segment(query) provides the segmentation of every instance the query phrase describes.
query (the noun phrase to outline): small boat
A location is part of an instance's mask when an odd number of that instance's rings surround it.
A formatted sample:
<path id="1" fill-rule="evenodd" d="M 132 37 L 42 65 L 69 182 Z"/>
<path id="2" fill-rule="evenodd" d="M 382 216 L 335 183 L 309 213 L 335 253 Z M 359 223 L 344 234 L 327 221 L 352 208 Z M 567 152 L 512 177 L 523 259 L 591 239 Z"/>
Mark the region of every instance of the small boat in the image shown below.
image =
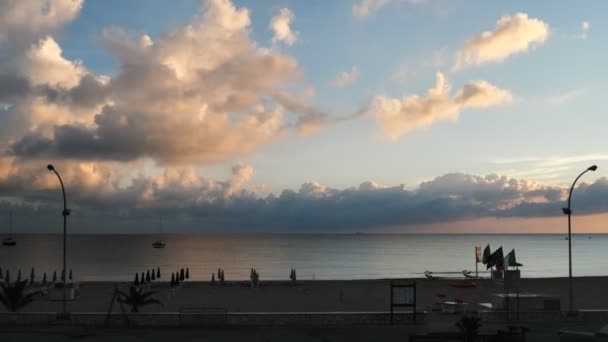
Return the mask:
<path id="1" fill-rule="evenodd" d="M 9 212 L 9 236 L 3 239 L 2 244 L 2 245 L 11 247 L 12 246 L 16 246 L 16 241 L 13 236 L 12 217 L 12 212 Z"/>
<path id="2" fill-rule="evenodd" d="M 164 247 L 166 246 L 165 242 L 160 239 L 152 243 L 153 248 L 158 249 L 166 248 Z M 160 232 L 161 237 L 162 235 L 162 216 L 160 219 L 160 226 L 159 228 Z"/>
<path id="3" fill-rule="evenodd" d="M 163 241 L 159 240 L 156 241 L 152 244 L 153 248 L 157 248 L 158 249 L 163 248 L 165 247 L 165 243 Z"/>

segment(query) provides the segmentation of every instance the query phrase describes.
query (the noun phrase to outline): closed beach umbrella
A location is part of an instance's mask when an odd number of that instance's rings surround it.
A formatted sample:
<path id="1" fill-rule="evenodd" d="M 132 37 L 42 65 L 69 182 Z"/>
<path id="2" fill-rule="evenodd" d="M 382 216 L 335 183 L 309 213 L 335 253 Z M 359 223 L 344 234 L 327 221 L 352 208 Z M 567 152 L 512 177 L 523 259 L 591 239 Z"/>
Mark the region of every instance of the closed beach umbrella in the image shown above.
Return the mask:
<path id="1" fill-rule="evenodd" d="M 137 285 L 135 286 L 139 285 L 140 281 L 139 280 L 139 273 L 136 273 L 134 283 L 134 285 Z"/>
<path id="2" fill-rule="evenodd" d="M 180 281 L 184 281 L 185 279 L 185 275 L 183 267 L 180 271 L 179 279 Z"/>
<path id="3" fill-rule="evenodd" d="M 156 280 L 156 278 L 155 273 L 157 273 L 153 270 L 152 269 L 151 276 L 151 280 Z"/>
<path id="4" fill-rule="evenodd" d="M 66 278 L 65 269 L 63 269 L 62 272 L 61 276 L 61 280 L 64 281 Z"/>
<path id="5" fill-rule="evenodd" d="M 215 283 L 215 273 L 212 273 L 211 284 L 214 285 Z"/>
<path id="6" fill-rule="evenodd" d="M 185 278 L 188 279 L 190 278 L 189 273 L 189 268 L 186 268 Z"/>
<path id="7" fill-rule="evenodd" d="M 146 282 L 148 282 L 148 284 L 151 280 L 150 272 L 149 269 L 146 273 Z"/>
<path id="8" fill-rule="evenodd" d="M 17 280 L 17 282 L 20 282 L 21 280 L 21 271 L 22 270 L 18 269 Z"/>
<path id="9" fill-rule="evenodd" d="M 73 275 L 71 267 L 69 271 L 69 275 L 68 279 L 70 280 L 73 280 Z"/>
<path id="10" fill-rule="evenodd" d="M 141 274 L 141 282 L 142 284 L 145 283 L 145 275 L 143 271 Z"/>
<path id="11" fill-rule="evenodd" d="M 47 284 L 47 276 L 46 272 L 43 273 L 42 284 L 45 285 Z"/>
<path id="12" fill-rule="evenodd" d="M 53 273 L 53 276 L 52 281 L 55 283 L 57 280 L 57 274 L 55 270 Z"/>
<path id="13" fill-rule="evenodd" d="M 158 266 L 157 269 L 156 278 L 159 279 L 161 278 L 160 268 Z"/>
<path id="14" fill-rule="evenodd" d="M 3 279 L 3 272 L 1 267 L 0 270 L 0 279 Z"/>
<path id="15" fill-rule="evenodd" d="M 5 281 L 8 283 L 10 283 L 10 273 L 8 269 L 6 270 Z"/>
<path id="16" fill-rule="evenodd" d="M 175 285 L 175 277 L 174 273 L 171 273 L 171 283 L 170 283 L 172 287 Z"/>
<path id="17" fill-rule="evenodd" d="M 35 275 L 34 268 L 31 269 L 30 278 L 30 283 L 34 283 L 35 279 Z"/>

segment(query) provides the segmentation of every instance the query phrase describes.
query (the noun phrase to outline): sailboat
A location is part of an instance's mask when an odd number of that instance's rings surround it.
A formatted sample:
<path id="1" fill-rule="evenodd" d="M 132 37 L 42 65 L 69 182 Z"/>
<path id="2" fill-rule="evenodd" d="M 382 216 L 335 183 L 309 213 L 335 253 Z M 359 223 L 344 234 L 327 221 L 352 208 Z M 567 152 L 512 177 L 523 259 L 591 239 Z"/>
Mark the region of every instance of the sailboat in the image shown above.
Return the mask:
<path id="1" fill-rule="evenodd" d="M 153 248 L 160 249 L 165 247 L 165 242 L 160 239 L 159 239 L 152 244 Z M 161 237 L 162 235 L 162 216 L 160 219 L 160 226 L 159 228 L 160 232 Z"/>
<path id="2" fill-rule="evenodd" d="M 3 239 L 2 244 L 5 246 L 14 246 L 16 245 L 16 241 L 13 236 L 12 217 L 12 212 L 9 212 L 9 236 Z"/>

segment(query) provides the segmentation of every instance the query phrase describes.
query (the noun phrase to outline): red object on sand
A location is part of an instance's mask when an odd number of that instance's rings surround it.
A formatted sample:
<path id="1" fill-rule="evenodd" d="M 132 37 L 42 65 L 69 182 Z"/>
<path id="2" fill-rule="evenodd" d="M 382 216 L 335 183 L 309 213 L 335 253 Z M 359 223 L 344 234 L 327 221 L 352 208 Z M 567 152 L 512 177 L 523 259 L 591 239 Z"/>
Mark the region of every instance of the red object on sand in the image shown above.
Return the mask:
<path id="1" fill-rule="evenodd" d="M 467 280 L 463 280 L 465 281 L 452 281 L 448 282 L 448 286 L 458 288 L 475 288 L 478 286 L 475 282 Z"/>

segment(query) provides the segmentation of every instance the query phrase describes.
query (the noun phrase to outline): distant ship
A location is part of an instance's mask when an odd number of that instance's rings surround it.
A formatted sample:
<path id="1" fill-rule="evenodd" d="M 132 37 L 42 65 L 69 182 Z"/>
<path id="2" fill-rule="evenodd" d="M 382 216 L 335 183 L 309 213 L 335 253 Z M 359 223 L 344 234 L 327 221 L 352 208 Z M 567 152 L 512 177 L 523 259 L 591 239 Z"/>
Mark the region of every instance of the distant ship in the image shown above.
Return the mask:
<path id="1" fill-rule="evenodd" d="M 165 242 L 160 239 L 152 243 L 153 248 L 160 249 L 165 248 L 166 245 Z M 161 237 L 162 235 L 162 216 L 160 219 L 160 225 L 159 227 Z"/>
<path id="2" fill-rule="evenodd" d="M 12 217 L 12 212 L 9 212 L 9 236 L 3 239 L 2 244 L 2 245 L 7 246 L 14 246 L 16 245 L 16 241 L 13 236 Z"/>

